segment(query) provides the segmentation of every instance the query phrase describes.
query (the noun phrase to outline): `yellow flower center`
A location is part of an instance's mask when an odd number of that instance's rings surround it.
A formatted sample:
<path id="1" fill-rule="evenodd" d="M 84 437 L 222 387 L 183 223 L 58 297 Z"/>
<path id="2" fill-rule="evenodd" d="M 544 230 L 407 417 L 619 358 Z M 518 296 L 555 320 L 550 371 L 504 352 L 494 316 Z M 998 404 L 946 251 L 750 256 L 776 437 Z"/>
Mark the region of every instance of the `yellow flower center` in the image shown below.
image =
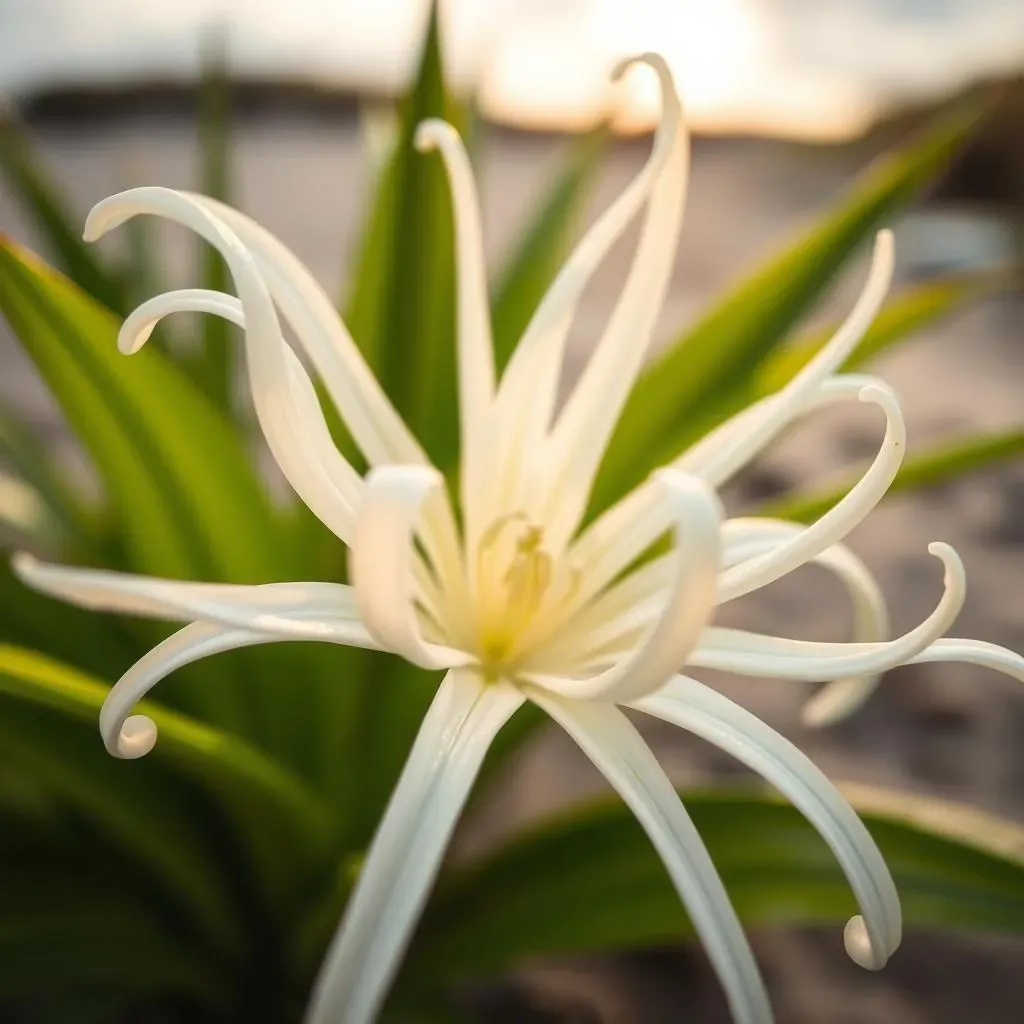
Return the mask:
<path id="1" fill-rule="evenodd" d="M 528 522 L 524 514 L 515 513 L 498 518 L 483 534 L 477 551 L 478 627 L 481 658 L 487 675 L 498 676 L 515 653 L 516 642 L 521 638 L 537 612 L 552 583 L 553 567 L 551 555 L 544 549 L 542 528 Z"/>

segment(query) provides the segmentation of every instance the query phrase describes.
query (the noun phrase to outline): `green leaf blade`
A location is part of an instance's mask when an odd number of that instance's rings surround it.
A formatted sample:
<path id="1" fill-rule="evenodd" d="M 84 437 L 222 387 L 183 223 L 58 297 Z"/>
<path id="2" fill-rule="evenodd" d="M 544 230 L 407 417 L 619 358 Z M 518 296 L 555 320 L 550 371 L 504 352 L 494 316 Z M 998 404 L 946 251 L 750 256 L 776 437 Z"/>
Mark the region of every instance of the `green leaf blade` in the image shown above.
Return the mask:
<path id="1" fill-rule="evenodd" d="M 635 387 L 613 437 L 597 483 L 592 507 L 600 510 L 643 479 L 654 466 L 671 458 L 734 410 L 717 408 L 723 398 L 746 386 L 756 368 L 812 306 L 840 267 L 874 231 L 881 227 L 943 169 L 979 116 L 974 105 L 942 121 L 928 133 L 869 169 L 839 206 L 829 210 L 821 220 L 744 282 L 652 362 Z"/>
<path id="2" fill-rule="evenodd" d="M 637 822 L 621 805 L 602 802 L 534 828 L 459 876 L 439 894 L 424 923 L 421 943 L 414 947 L 410 967 L 418 976 L 444 964 L 458 975 L 499 970 L 526 957 L 618 949 L 691 939 L 692 927 L 662 864 Z M 843 787 L 876 839 L 897 881 L 909 927 L 1024 930 L 1024 827 L 954 805 L 859 787 Z M 774 797 L 729 792 L 681 793 L 746 926 L 842 922 L 857 910 L 845 879 L 829 848 L 799 812 Z"/>
<path id="3" fill-rule="evenodd" d="M 887 496 L 951 482 L 971 472 L 1024 456 L 1024 430 L 1017 429 L 999 433 L 966 436 L 943 442 L 926 451 L 916 453 L 905 460 L 888 491 Z M 852 474 L 843 477 L 842 481 L 780 499 L 760 507 L 757 512 L 761 515 L 807 523 L 821 516 L 841 500 L 860 477 Z"/>

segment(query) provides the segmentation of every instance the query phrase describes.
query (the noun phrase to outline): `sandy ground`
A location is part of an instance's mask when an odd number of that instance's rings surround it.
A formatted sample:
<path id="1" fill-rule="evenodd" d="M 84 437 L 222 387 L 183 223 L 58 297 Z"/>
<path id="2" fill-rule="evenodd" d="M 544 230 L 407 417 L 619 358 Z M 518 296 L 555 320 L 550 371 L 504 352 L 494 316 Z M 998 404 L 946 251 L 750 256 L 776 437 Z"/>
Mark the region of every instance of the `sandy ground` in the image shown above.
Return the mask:
<path id="1" fill-rule="evenodd" d="M 914 789 L 1024 819 L 1024 696 L 999 677 L 958 665 L 897 672 L 857 718 L 840 728 L 812 734 L 797 723 L 802 689 L 786 682 L 713 680 L 798 743 L 833 777 Z M 911 934 L 886 973 L 868 976 L 844 960 L 838 929 L 822 933 L 774 932 L 757 936 L 758 950 L 775 999 L 780 1024 L 961 1024 L 1012 1024 L 1024 1018 L 1024 941 Z M 967 565 L 971 591 L 957 633 L 1024 647 L 1024 464 L 975 475 L 959 485 L 890 501 L 853 534 L 852 545 L 877 573 L 892 605 L 896 627 L 907 628 L 929 612 L 940 590 L 940 570 L 926 552 L 927 542 L 940 538 L 955 544 Z M 800 156 L 780 144 L 719 141 L 698 143 L 687 227 L 660 333 L 666 339 L 719 290 L 831 199 L 854 170 L 847 155 L 826 151 Z M 242 130 L 238 150 L 242 206 L 286 240 L 329 285 L 344 279 L 344 255 L 363 208 L 365 174 L 353 134 L 337 127 L 264 124 Z M 992 429 L 1020 422 L 1024 361 L 1021 349 L 1024 312 L 1018 299 L 988 301 L 880 361 L 877 370 L 902 393 L 913 448 L 958 429 Z M 683 1019 L 710 1023 L 727 1020 L 720 995 L 699 953 L 670 951 L 598 965 L 575 963 L 538 968 L 523 977 L 555 1005 L 576 1007 L 577 1019 L 659 1024 Z M 81 208 L 131 183 L 191 186 L 194 166 L 188 125 L 139 125 L 44 132 L 45 151 Z M 805 426 L 731 488 L 727 497 L 733 509 L 792 483 L 809 482 L 873 453 L 882 429 L 869 409 L 852 409 Z M 492 255 L 497 257 L 558 156 L 556 142 L 497 135 L 487 151 L 484 203 Z M 843 595 L 827 578 L 806 571 L 742 602 L 730 615 L 744 626 L 809 638 L 843 637 L 848 617 Z M 553 734 L 537 745 L 509 785 L 501 820 L 516 822 L 600 786 L 600 780 L 564 738 Z M 668 729 L 654 728 L 649 737 L 680 782 L 742 777 L 724 755 Z M 49 400 L 7 338 L 0 338 L 0 401 L 25 409 L 59 440 L 63 433 Z M 588 297 L 575 332 L 576 364 L 603 320 L 630 253 L 623 247 L 609 261 Z M 917 220 L 897 229 L 901 279 L 912 280 L 936 253 Z M 616 193 L 642 157 L 643 148 L 627 147 L 611 161 L 595 201 L 601 205 Z M 189 251 L 177 233 L 168 235 L 168 263 L 186 281 Z M 979 244 L 974 234 L 941 236 L 949 258 L 958 259 Z M 26 237 L 9 199 L 0 191 L 0 229 Z M 856 281 L 841 284 L 824 313 L 841 311 Z M 525 1007 L 504 1019 L 527 1020 Z"/>

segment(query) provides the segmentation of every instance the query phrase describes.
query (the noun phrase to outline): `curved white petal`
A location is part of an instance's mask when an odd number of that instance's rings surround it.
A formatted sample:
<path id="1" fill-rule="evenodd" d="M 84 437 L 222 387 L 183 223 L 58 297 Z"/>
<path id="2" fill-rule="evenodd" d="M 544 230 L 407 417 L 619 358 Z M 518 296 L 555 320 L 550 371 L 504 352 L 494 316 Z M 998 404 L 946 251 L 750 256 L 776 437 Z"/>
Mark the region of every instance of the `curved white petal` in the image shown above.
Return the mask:
<path id="1" fill-rule="evenodd" d="M 945 569 L 943 596 L 930 616 L 915 628 L 902 636 L 884 643 L 824 643 L 794 640 L 716 627 L 706 629 L 700 644 L 689 657 L 687 664 L 772 678 L 788 678 L 807 681 L 825 681 L 851 675 L 884 672 L 916 657 L 945 633 L 962 608 L 966 586 L 963 565 L 955 551 L 948 545 L 936 542 L 929 545 L 929 551 L 943 562 Z"/>
<path id="2" fill-rule="evenodd" d="M 644 553 L 671 524 L 655 491 L 647 484 L 637 488 L 606 511 L 583 531 L 572 547 L 569 557 L 582 570 L 574 606 L 581 607 Z M 848 374 L 823 381 L 806 399 L 801 408 L 801 414 L 812 412 L 824 405 L 859 397 L 865 388 L 874 385 L 885 388 L 876 378 L 859 374 Z M 709 456 L 718 449 L 717 430 L 672 463 L 669 468 L 697 476 L 707 482 L 706 461 L 701 454 L 706 443 Z M 741 413 L 718 430 L 729 431 L 741 428 L 755 416 L 761 415 L 760 408 L 770 400 L 766 399 Z"/>
<path id="3" fill-rule="evenodd" d="M 553 428 L 550 442 L 548 500 L 552 511 L 540 517 L 548 524 L 549 542 L 560 549 L 574 533 L 585 508 L 602 455 L 645 358 L 671 276 L 687 190 L 689 142 L 679 98 L 669 67 L 662 58 L 650 54 L 642 58 L 659 74 L 663 110 L 656 147 L 663 145 L 668 154 L 651 156 L 661 161 L 627 282 L 605 330 Z"/>
<path id="4" fill-rule="evenodd" d="M 667 598 L 673 577 L 673 556 L 664 555 L 643 565 L 606 591 L 576 615 L 565 639 L 560 638 L 544 649 L 544 659 L 568 666 L 574 656 L 590 665 L 610 663 L 625 655 L 659 616 Z M 843 545 L 835 545 L 816 555 L 812 561 L 834 572 L 850 593 L 854 609 L 854 641 L 859 642 L 879 642 L 889 638 L 888 612 L 880 588 L 863 562 Z M 727 567 L 758 557 L 807 528 L 802 524 L 753 518 L 731 520 L 722 525 L 723 565 Z M 805 704 L 803 715 L 807 725 L 826 725 L 855 710 L 878 684 L 878 675 L 837 680 L 825 686 Z"/>
<path id="5" fill-rule="evenodd" d="M 190 198 L 224 221 L 249 248 L 252 257 L 278 307 L 327 388 L 348 430 L 371 464 L 428 464 L 428 459 L 370 371 L 329 298 L 300 260 L 271 233 L 237 210 L 208 197 L 188 194 Z M 433 494 L 424 507 L 420 538 L 446 590 L 461 595 L 464 577 L 458 534 L 447 496 L 443 491 Z"/>
<path id="6" fill-rule="evenodd" d="M 306 1024 L 367 1024 L 374 1020 L 435 878 L 455 824 L 493 738 L 523 702 L 522 694 L 505 684 L 486 686 L 472 672 L 454 671 L 447 676 L 423 722 L 414 745 L 373 840 L 341 924 L 327 952 L 305 1020 Z"/>
<path id="7" fill-rule="evenodd" d="M 98 203 L 86 221 L 85 238 L 92 241 L 139 213 L 149 213 L 175 220 L 196 231 L 226 256 L 223 231 L 211 235 L 192 213 L 197 208 L 229 231 L 246 251 L 248 260 L 317 369 L 352 435 L 372 463 L 397 461 L 410 462 L 426 461 L 423 453 L 376 381 L 337 314 L 330 299 L 302 263 L 275 236 L 238 211 L 206 196 L 154 187 L 132 189 Z"/>
<path id="8" fill-rule="evenodd" d="M 884 230 L 877 233 L 869 275 L 862 292 L 852 311 L 833 337 L 780 391 L 728 423 L 681 457 L 677 463 L 678 468 L 698 475 L 717 487 L 768 446 L 802 410 L 805 402 L 820 386 L 825 379 L 840 367 L 861 339 L 880 309 L 890 284 L 894 267 L 894 247 L 891 231 Z"/>
<path id="9" fill-rule="evenodd" d="M 534 314 L 501 379 L 498 392 L 494 468 L 494 501 L 498 507 L 490 516 L 495 519 L 502 509 L 523 507 L 529 515 L 537 514 L 526 494 L 537 482 L 537 468 L 523 463 L 522 453 L 535 451 L 551 425 L 564 356 L 566 338 L 580 300 L 596 269 L 657 187 L 665 194 L 657 207 L 662 214 L 678 217 L 666 204 L 669 191 L 677 192 L 679 204 L 685 188 L 685 158 L 677 168 L 679 151 L 687 149 L 678 95 L 664 60 L 657 54 L 646 54 L 622 62 L 612 73 L 618 79 L 632 63 L 643 62 L 654 68 L 662 82 L 663 112 L 648 162 L 632 182 L 593 225 L 571 253 Z M 654 310 L 643 309 L 632 339 L 642 359 L 647 340 L 642 329 L 648 317 L 656 315 L 661 302 L 658 275 L 665 272 L 661 267 L 650 267 L 649 295 L 641 272 L 635 268 L 623 294 L 631 308 L 640 301 L 639 290 L 652 300 Z M 653 242 L 650 226 L 645 226 L 644 263 L 649 263 Z M 617 339 L 628 312 L 624 310 L 613 317 Z M 610 323 L 605 337 L 613 331 Z M 545 480 L 545 488 L 555 481 Z"/>
<path id="10" fill-rule="evenodd" d="M 190 228 L 215 247 L 227 263 L 237 288 L 245 323 L 245 339 L 248 369 L 255 409 L 267 442 L 286 477 L 309 495 L 318 515 L 324 513 L 347 529 L 352 510 L 345 501 L 332 514 L 323 507 L 331 501 L 331 484 L 317 477 L 324 472 L 319 460 L 308 459 L 304 434 L 311 418 L 323 419 L 318 404 L 314 411 L 304 402 L 300 408 L 296 402 L 296 384 L 304 375 L 296 360 L 290 361 L 270 292 L 250 251 L 226 222 L 218 217 L 202 202 L 187 195 L 162 188 L 139 188 L 108 199 L 94 207 L 86 221 L 86 239 L 93 240 L 138 214 L 160 215 Z M 322 443 L 313 446 L 322 454 L 326 425 L 317 427 Z"/>
<path id="11" fill-rule="evenodd" d="M 479 523 L 479 495 L 485 463 L 492 457 L 491 414 L 495 391 L 495 369 L 486 272 L 477 192 L 469 159 L 458 133 L 449 123 L 432 118 L 418 125 L 414 143 L 421 152 L 440 151 L 448 176 L 454 213 L 458 270 L 457 293 L 457 331 L 461 456 L 461 492 L 463 513 L 467 524 L 468 546 L 471 550 L 484 526 Z"/>
<path id="12" fill-rule="evenodd" d="M 859 965 L 880 970 L 899 944 L 902 930 L 900 902 L 892 877 L 874 841 L 847 801 L 812 762 L 790 742 L 755 717 L 714 690 L 690 678 L 679 676 L 670 681 L 662 690 L 634 702 L 633 707 L 685 729 L 728 752 L 770 782 L 806 816 L 830 846 L 843 869 L 856 896 L 862 916 L 851 919 L 846 930 L 848 953 Z"/>
<path id="13" fill-rule="evenodd" d="M 673 786 L 638 732 L 615 706 L 570 701 L 531 691 L 528 695 L 567 732 L 614 787 L 638 819 L 661 856 L 721 982 L 736 1024 L 770 1024 L 773 1016 L 762 981 L 748 943 L 709 854 Z"/>
<path id="14" fill-rule="evenodd" d="M 371 647 L 377 646 L 359 620 L 353 588 L 340 584 L 304 582 L 245 585 L 182 582 L 111 571 L 86 569 L 45 563 L 23 552 L 12 558 L 12 568 L 22 581 L 39 591 L 89 609 L 139 616 L 188 621 L 200 619 L 244 630 L 277 635 L 284 639 L 313 639 L 351 643 Z"/>
<path id="15" fill-rule="evenodd" d="M 763 555 L 746 561 L 725 571 L 719 582 L 719 604 L 751 592 L 777 579 L 813 558 L 849 533 L 877 504 L 887 491 L 899 469 L 906 448 L 906 428 L 896 396 L 889 388 L 871 383 L 860 390 L 859 396 L 862 401 L 878 404 L 887 416 L 886 432 L 875 460 L 854 487 L 832 508 L 806 529 Z"/>
<path id="16" fill-rule="evenodd" d="M 414 664 L 430 669 L 449 668 L 468 664 L 474 659 L 465 652 L 427 642 L 422 636 L 416 605 L 417 598 L 415 537 L 422 507 L 431 492 L 443 487 L 443 478 L 436 470 L 423 466 L 386 466 L 373 469 L 367 479 L 365 497 L 357 522 L 350 562 L 350 569 L 360 614 L 369 631 L 384 648 L 399 654 Z"/>
<path id="17" fill-rule="evenodd" d="M 330 434 L 312 383 L 298 358 L 282 340 L 282 348 L 287 369 L 288 388 L 269 391 L 266 398 L 282 404 L 280 420 L 274 419 L 285 433 L 277 449 L 277 457 L 284 476 L 306 505 L 343 541 L 350 543 L 362 487 L 361 478 L 337 449 Z M 118 344 L 122 353 L 132 354 L 143 346 L 160 320 L 171 314 L 182 311 L 206 313 L 223 317 L 245 330 L 246 320 L 241 302 L 233 296 L 203 289 L 183 289 L 162 294 L 143 303 L 126 318 L 119 333 Z"/>
<path id="18" fill-rule="evenodd" d="M 835 573 L 850 595 L 854 612 L 853 636 L 854 642 L 878 642 L 888 639 L 890 629 L 887 605 L 877 581 L 861 560 L 842 544 L 836 544 L 818 554 L 813 561 Z M 800 718 L 806 726 L 817 727 L 831 725 L 850 715 L 863 705 L 880 681 L 880 675 L 850 677 L 830 682 L 804 703 Z M 724 564 L 729 565 L 762 555 L 779 543 L 795 536 L 806 528 L 803 524 L 766 519 L 732 519 L 722 528 L 725 547 Z"/>
<path id="19" fill-rule="evenodd" d="M 995 644 L 977 640 L 958 638 L 944 638 L 938 640 L 905 663 L 910 664 L 943 663 L 957 662 L 978 665 L 1013 677 L 1024 683 L 1024 657 L 1012 651 Z"/>
<path id="20" fill-rule="evenodd" d="M 697 481 L 669 470 L 658 473 L 658 483 L 665 489 L 665 502 L 671 506 L 676 532 L 674 580 L 658 620 L 632 651 L 607 670 L 589 678 L 567 678 L 526 674 L 529 681 L 567 697 L 620 701 L 634 699 L 659 687 L 678 670 L 703 633 L 713 606 L 720 554 L 719 541 L 721 507 L 716 496 Z"/>

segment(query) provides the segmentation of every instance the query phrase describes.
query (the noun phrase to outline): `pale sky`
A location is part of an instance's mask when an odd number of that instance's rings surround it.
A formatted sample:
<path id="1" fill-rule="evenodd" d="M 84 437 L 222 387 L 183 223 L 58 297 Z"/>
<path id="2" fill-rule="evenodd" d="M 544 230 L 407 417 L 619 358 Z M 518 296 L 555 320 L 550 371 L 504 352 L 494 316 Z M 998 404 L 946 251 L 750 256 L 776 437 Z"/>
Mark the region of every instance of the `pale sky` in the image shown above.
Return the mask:
<path id="1" fill-rule="evenodd" d="M 855 134 L 890 102 L 946 93 L 982 73 L 1024 69 L 1024 0 L 446 0 L 448 55 L 460 82 L 477 84 L 485 111 L 501 120 L 561 128 L 591 121 L 608 98 L 607 69 L 622 54 L 657 48 L 671 61 L 695 125 L 709 130 L 743 129 L 827 138 Z M 227 26 L 233 63 L 240 70 L 397 90 L 408 74 L 422 23 L 424 0 L 0 0 L 0 89 L 18 93 L 41 85 L 82 79 L 118 81 L 137 75 L 193 76 L 199 35 L 211 23 Z M 654 109 L 652 83 L 636 79 L 628 86 L 633 115 L 643 120 Z"/>

